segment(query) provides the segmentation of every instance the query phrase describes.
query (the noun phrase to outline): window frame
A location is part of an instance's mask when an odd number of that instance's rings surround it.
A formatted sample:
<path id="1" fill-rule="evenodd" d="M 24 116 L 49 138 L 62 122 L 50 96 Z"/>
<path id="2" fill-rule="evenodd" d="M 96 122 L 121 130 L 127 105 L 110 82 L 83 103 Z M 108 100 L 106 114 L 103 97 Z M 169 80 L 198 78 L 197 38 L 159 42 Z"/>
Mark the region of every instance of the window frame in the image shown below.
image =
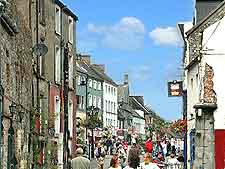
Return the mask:
<path id="1" fill-rule="evenodd" d="M 55 33 L 58 33 L 56 34 L 61 35 L 61 8 L 60 7 L 56 5 L 55 8 Z M 57 11 L 58 9 L 58 13 L 57 15 Z"/>

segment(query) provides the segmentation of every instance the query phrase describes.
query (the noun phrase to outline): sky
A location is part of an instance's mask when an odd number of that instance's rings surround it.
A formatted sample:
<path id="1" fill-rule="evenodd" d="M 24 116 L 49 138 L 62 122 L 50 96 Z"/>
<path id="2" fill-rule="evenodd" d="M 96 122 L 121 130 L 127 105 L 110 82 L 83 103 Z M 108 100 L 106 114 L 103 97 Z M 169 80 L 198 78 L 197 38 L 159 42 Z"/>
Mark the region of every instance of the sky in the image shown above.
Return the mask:
<path id="1" fill-rule="evenodd" d="M 120 84 L 123 83 L 123 77 L 125 73 L 129 73 L 130 95 L 135 95 L 144 96 L 145 104 L 150 106 L 153 110 L 166 120 L 174 120 L 182 117 L 182 97 L 168 97 L 167 81 L 172 80 L 177 80 L 181 79 L 182 56 L 182 43 L 177 28 L 177 23 L 182 22 L 191 21 L 193 14 L 193 0 L 116 0 L 63 0 L 61 1 L 78 16 L 77 28 L 76 32 L 77 36 L 77 52 L 84 54 L 90 54 L 93 63 L 100 64 L 105 64 L 107 74 L 116 82 Z"/>

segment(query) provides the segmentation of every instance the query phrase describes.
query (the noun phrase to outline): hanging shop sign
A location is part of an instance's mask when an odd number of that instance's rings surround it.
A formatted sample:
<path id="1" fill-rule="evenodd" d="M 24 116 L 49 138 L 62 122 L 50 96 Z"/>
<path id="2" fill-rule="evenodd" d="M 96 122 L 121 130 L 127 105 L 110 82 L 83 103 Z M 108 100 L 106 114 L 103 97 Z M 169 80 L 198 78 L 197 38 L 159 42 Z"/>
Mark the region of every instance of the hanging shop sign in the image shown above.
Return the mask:
<path id="1" fill-rule="evenodd" d="M 183 87 L 182 86 L 182 81 L 177 81 L 175 80 L 171 82 L 168 82 L 168 96 L 171 97 L 177 97 L 182 96 Z"/>

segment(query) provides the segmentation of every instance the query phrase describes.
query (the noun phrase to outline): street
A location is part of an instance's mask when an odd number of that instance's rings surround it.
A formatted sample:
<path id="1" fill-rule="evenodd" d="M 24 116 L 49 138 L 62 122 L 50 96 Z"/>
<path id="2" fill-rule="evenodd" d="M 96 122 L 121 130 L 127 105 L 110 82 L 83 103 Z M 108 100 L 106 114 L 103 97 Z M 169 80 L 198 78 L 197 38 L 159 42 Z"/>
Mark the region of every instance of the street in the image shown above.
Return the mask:
<path id="1" fill-rule="evenodd" d="M 104 168 L 102 169 L 108 169 L 110 165 L 110 161 L 112 157 L 113 156 L 108 155 L 105 157 L 104 164 Z M 92 159 L 91 162 L 91 169 L 98 169 L 98 165 L 96 160 L 94 159 Z"/>

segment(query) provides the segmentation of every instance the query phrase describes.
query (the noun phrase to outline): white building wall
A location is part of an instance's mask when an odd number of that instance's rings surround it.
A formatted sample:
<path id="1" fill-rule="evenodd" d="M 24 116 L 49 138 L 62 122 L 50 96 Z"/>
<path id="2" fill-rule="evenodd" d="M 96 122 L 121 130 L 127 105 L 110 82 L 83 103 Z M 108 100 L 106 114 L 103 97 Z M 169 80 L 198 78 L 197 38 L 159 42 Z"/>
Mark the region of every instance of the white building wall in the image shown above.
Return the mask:
<path id="1" fill-rule="evenodd" d="M 187 131 L 187 161 L 191 160 L 190 159 L 190 133 L 192 129 L 195 129 L 195 116 L 196 118 L 195 109 L 192 107 L 197 103 L 199 103 L 200 92 L 199 91 L 199 67 L 200 66 L 196 65 L 188 72 L 187 81 Z M 188 166 L 190 166 L 190 163 L 188 163 Z"/>
<path id="2" fill-rule="evenodd" d="M 117 87 L 110 84 L 106 82 L 104 82 L 103 85 L 103 126 L 106 127 L 111 125 L 113 128 L 117 128 L 118 121 L 117 106 L 118 108 L 117 93 Z M 106 106 L 106 102 L 107 100 L 107 104 Z"/>
<path id="3" fill-rule="evenodd" d="M 204 50 L 203 65 L 207 64 L 213 67 L 214 74 L 213 80 L 214 84 L 214 91 L 216 92 L 217 100 L 217 104 L 218 108 L 215 110 L 214 115 L 215 122 L 213 123 L 215 124 L 214 128 L 217 129 L 225 129 L 225 79 L 224 75 L 225 71 L 225 38 L 224 40 L 225 34 L 225 18 L 223 18 L 223 19 L 215 23 L 203 31 L 203 52 Z"/>
<path id="4" fill-rule="evenodd" d="M 134 117 L 133 120 L 133 125 L 135 128 L 137 133 L 140 134 L 145 134 L 145 120 L 140 118 Z"/>

